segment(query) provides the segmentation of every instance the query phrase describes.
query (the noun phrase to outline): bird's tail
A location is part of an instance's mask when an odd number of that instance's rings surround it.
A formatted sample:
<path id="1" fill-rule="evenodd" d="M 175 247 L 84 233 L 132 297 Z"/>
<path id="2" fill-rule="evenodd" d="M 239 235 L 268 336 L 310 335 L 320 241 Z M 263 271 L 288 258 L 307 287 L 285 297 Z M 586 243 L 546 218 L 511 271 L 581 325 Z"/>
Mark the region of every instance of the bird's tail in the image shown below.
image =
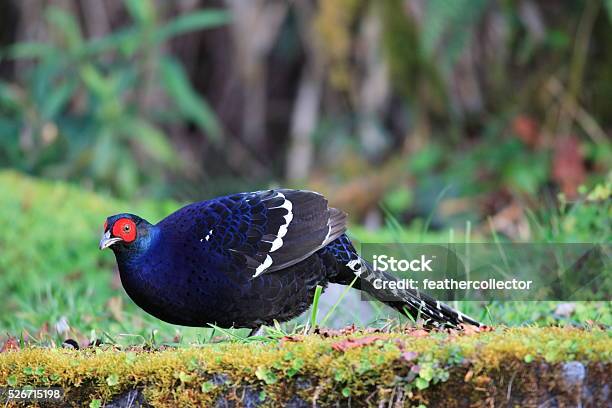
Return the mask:
<path id="1" fill-rule="evenodd" d="M 483 324 L 474 319 L 420 291 L 411 289 L 390 289 L 388 284 L 381 288 L 380 282 L 384 281 L 388 282 L 397 280 L 396 278 L 384 272 L 376 270 L 364 260 L 360 258 L 349 262 L 348 266 L 359 279 L 359 289 L 367 293 L 382 302 L 404 314 L 409 313 L 414 318 L 422 318 L 427 326 L 442 327 L 456 327 L 465 324 L 479 327 Z"/>

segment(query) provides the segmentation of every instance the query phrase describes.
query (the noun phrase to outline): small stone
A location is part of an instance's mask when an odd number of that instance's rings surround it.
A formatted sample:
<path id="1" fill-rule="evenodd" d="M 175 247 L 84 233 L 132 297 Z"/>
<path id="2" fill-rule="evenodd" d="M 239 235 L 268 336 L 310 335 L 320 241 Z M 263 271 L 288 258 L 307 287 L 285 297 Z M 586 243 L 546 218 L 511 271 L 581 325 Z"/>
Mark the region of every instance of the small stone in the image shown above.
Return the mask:
<path id="1" fill-rule="evenodd" d="M 67 318 L 63 316 L 56 322 L 55 326 L 56 332 L 61 335 L 68 332 L 70 329 Z"/>
<path id="2" fill-rule="evenodd" d="M 562 304 L 558 304 L 553 314 L 557 317 L 562 317 L 566 318 L 571 316 L 575 311 L 576 307 L 576 303 L 560 303 Z"/>
<path id="3" fill-rule="evenodd" d="M 75 340 L 71 339 L 66 339 L 62 344 L 62 346 L 63 348 L 79 350 L 79 346 L 77 342 Z"/>
<path id="4" fill-rule="evenodd" d="M 230 377 L 225 374 L 214 374 L 211 380 L 214 385 L 218 386 L 222 386 L 228 383 L 229 382 L 229 378 Z"/>
<path id="5" fill-rule="evenodd" d="M 581 363 L 576 361 L 567 362 L 562 365 L 562 371 L 563 379 L 567 387 L 578 387 L 582 386 L 584 380 L 586 375 L 586 370 L 585 366 Z"/>

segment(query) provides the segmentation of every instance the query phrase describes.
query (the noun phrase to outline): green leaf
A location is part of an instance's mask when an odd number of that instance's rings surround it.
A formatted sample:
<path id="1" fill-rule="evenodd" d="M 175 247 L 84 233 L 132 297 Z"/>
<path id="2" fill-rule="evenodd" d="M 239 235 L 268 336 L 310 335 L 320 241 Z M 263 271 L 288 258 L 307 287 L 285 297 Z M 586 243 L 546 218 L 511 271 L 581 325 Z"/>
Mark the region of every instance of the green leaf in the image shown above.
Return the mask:
<path id="1" fill-rule="evenodd" d="M 431 0 L 426 3 L 424 18 L 420 35 L 421 46 L 426 58 L 435 59 L 437 64 L 447 73 L 459 57 L 461 53 L 487 6 L 488 2 L 484 0 Z M 441 47 L 445 48 L 440 52 Z"/>
<path id="2" fill-rule="evenodd" d="M 417 154 L 412 155 L 408 164 L 408 169 L 412 172 L 419 175 L 431 173 L 434 167 L 441 163 L 444 158 L 445 151 L 437 144 L 431 144 L 419 150 Z"/>
<path id="3" fill-rule="evenodd" d="M 610 22 L 612 22 L 612 0 L 604 0 L 604 5 L 607 11 Z"/>
<path id="4" fill-rule="evenodd" d="M 18 382 L 16 375 L 10 375 L 7 379 L 7 384 L 12 387 L 16 386 Z"/>
<path id="5" fill-rule="evenodd" d="M 122 51 L 126 49 L 133 51 L 138 48 L 133 46 L 134 43 L 137 43 L 140 38 L 140 32 L 134 27 L 130 27 L 125 29 L 116 31 L 108 35 L 90 40 L 86 45 L 83 52 L 87 55 L 93 55 L 109 51 L 120 50 Z M 124 54 L 131 56 L 130 52 Z"/>
<path id="6" fill-rule="evenodd" d="M 94 399 L 90 402 L 89 407 L 90 408 L 101 408 L 102 404 L 101 400 L 99 399 Z"/>
<path id="7" fill-rule="evenodd" d="M 52 6 L 48 8 L 46 15 L 47 21 L 60 33 L 61 33 L 68 49 L 75 52 L 83 43 L 80 28 L 74 16 L 55 6 Z"/>
<path id="8" fill-rule="evenodd" d="M 174 60 L 170 58 L 163 58 L 160 64 L 162 83 L 167 93 L 174 101 L 183 116 L 194 121 L 202 131 L 206 132 L 213 142 L 218 143 L 221 141 L 222 133 L 220 124 L 218 122 L 215 114 L 207 103 L 194 91 L 182 66 Z"/>
<path id="9" fill-rule="evenodd" d="M 273 384 L 277 382 L 278 380 L 276 374 L 269 369 L 259 366 L 261 367 L 258 367 L 255 373 L 257 378 L 264 381 L 267 384 Z"/>
<path id="10" fill-rule="evenodd" d="M 201 384 L 201 390 L 203 393 L 207 393 L 213 390 L 215 387 L 214 383 L 213 383 L 210 381 L 206 381 Z"/>
<path id="11" fill-rule="evenodd" d="M 531 363 L 534 359 L 534 357 L 530 354 L 528 354 L 524 356 L 524 359 L 525 363 Z"/>
<path id="12" fill-rule="evenodd" d="M 420 367 L 419 373 L 419 377 L 429 382 L 433 377 L 433 367 L 428 363 L 423 363 Z"/>
<path id="13" fill-rule="evenodd" d="M 10 83 L 0 81 L 0 104 L 4 107 L 12 109 L 19 109 L 22 103 L 22 99 L 16 85 L 8 84 Z"/>
<path id="14" fill-rule="evenodd" d="M 117 386 L 115 385 L 119 384 L 119 376 L 115 373 L 111 374 L 106 378 L 106 383 L 110 386 Z"/>
<path id="15" fill-rule="evenodd" d="M 423 390 L 429 387 L 429 381 L 421 377 L 417 377 L 419 378 L 416 378 L 415 383 L 416 387 L 420 390 Z"/>
<path id="16" fill-rule="evenodd" d="M 118 157 L 115 173 L 115 181 L 119 190 L 125 195 L 134 194 L 138 187 L 139 173 L 138 165 L 131 155 L 127 152 L 123 152 Z M 155 344 L 154 339 L 150 339 L 150 344 Z"/>
<path id="17" fill-rule="evenodd" d="M 100 71 L 91 64 L 87 64 L 80 69 L 80 74 L 81 78 L 85 84 L 90 90 L 94 94 L 102 99 L 109 97 L 113 93 L 114 85 L 112 80 L 104 77 Z"/>
<path id="18" fill-rule="evenodd" d="M 200 366 L 200 364 L 197 358 L 196 357 L 192 357 L 189 361 L 187 365 L 188 369 L 191 370 L 197 370 Z"/>
<path id="19" fill-rule="evenodd" d="M 160 162 L 170 166 L 178 166 L 178 157 L 175 150 L 168 141 L 164 133 L 151 124 L 141 119 L 134 119 L 127 122 L 124 129 L 129 137 L 136 140 L 138 145 L 152 158 Z"/>
<path id="20" fill-rule="evenodd" d="M 76 82 L 72 81 L 69 81 L 53 88 L 53 90 L 43 102 L 43 104 L 40 109 L 42 118 L 49 120 L 55 117 L 59 114 L 70 100 L 76 89 Z"/>
<path id="21" fill-rule="evenodd" d="M 351 392 L 349 387 L 344 387 L 341 392 L 342 392 L 342 395 L 347 398 L 350 396 Z"/>
<path id="22" fill-rule="evenodd" d="M 163 42 L 175 36 L 197 30 L 218 27 L 224 25 L 230 21 L 230 16 L 226 11 L 220 10 L 209 9 L 194 12 L 182 15 L 172 20 L 164 26 L 159 29 L 155 34 L 155 41 L 159 42 Z"/>
<path id="23" fill-rule="evenodd" d="M 400 186 L 399 188 L 389 191 L 384 197 L 384 204 L 387 205 L 388 209 L 394 213 L 394 214 L 398 214 L 405 210 L 409 208 L 410 204 L 413 202 L 414 198 L 412 191 L 404 186 Z"/>
<path id="24" fill-rule="evenodd" d="M 136 353 L 132 352 L 127 352 L 125 356 L 125 360 L 127 364 L 132 364 L 136 361 L 137 357 Z"/>
<path id="25" fill-rule="evenodd" d="M 194 376 L 188 374 L 183 371 L 180 371 L 178 375 L 178 379 L 183 383 L 187 383 L 191 382 L 194 378 Z"/>
<path id="26" fill-rule="evenodd" d="M 111 133 L 104 130 L 99 132 L 92 150 L 93 152 L 91 164 L 91 168 L 94 175 L 99 178 L 107 174 L 111 167 L 115 157 L 114 158 L 118 146 Z"/>
<path id="27" fill-rule="evenodd" d="M 125 3 L 127 9 L 133 19 L 137 22 L 141 24 L 147 25 L 153 23 L 155 19 L 155 10 L 151 0 L 126 0 Z"/>
<path id="28" fill-rule="evenodd" d="M 57 52 L 57 48 L 53 44 L 36 42 L 20 42 L 9 47 L 0 54 L 1 58 L 5 56 L 15 59 L 40 58 L 43 58 Z"/>
<path id="29" fill-rule="evenodd" d="M 300 358 L 295 358 L 297 359 L 294 359 L 291 367 L 287 372 L 288 377 L 292 377 L 299 372 L 299 371 L 304 365 L 304 360 Z"/>

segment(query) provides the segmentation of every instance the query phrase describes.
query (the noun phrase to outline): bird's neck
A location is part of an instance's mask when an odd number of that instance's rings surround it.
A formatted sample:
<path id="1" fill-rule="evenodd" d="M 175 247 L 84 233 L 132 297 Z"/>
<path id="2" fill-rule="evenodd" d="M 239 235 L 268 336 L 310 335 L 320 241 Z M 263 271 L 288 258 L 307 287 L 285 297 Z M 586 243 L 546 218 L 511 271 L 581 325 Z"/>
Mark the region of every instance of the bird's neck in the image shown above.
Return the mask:
<path id="1" fill-rule="evenodd" d="M 164 251 L 162 243 L 161 230 L 158 226 L 148 225 L 144 232 L 139 228 L 139 237 L 134 241 L 132 245 L 119 248 L 115 251 L 121 281 L 124 288 L 129 297 L 138 305 L 149 313 L 156 315 L 157 305 L 160 300 L 160 294 L 164 294 L 159 289 L 163 281 L 158 274 L 159 269 L 156 264 L 157 255 Z"/>
<path id="2" fill-rule="evenodd" d="M 160 232 L 159 227 L 149 224 L 144 226 L 140 226 L 138 231 L 139 235 L 136 241 L 128 245 L 119 246 L 114 250 L 118 265 L 120 270 L 128 271 L 135 268 L 141 264 L 151 250 L 154 249 L 159 239 Z"/>

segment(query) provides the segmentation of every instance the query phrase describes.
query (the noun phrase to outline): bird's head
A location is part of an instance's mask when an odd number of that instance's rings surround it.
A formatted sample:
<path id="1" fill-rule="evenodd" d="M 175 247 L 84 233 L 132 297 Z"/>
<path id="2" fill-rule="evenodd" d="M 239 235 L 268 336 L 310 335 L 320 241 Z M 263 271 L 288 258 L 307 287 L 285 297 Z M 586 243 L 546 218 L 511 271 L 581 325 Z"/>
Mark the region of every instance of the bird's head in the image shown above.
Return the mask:
<path id="1" fill-rule="evenodd" d="M 99 244 L 100 250 L 111 247 L 115 251 L 119 251 L 137 247 L 139 242 L 141 242 L 143 237 L 148 235 L 150 224 L 145 220 L 133 214 L 122 213 L 108 217 L 105 222 L 103 228 L 103 234 Z"/>

